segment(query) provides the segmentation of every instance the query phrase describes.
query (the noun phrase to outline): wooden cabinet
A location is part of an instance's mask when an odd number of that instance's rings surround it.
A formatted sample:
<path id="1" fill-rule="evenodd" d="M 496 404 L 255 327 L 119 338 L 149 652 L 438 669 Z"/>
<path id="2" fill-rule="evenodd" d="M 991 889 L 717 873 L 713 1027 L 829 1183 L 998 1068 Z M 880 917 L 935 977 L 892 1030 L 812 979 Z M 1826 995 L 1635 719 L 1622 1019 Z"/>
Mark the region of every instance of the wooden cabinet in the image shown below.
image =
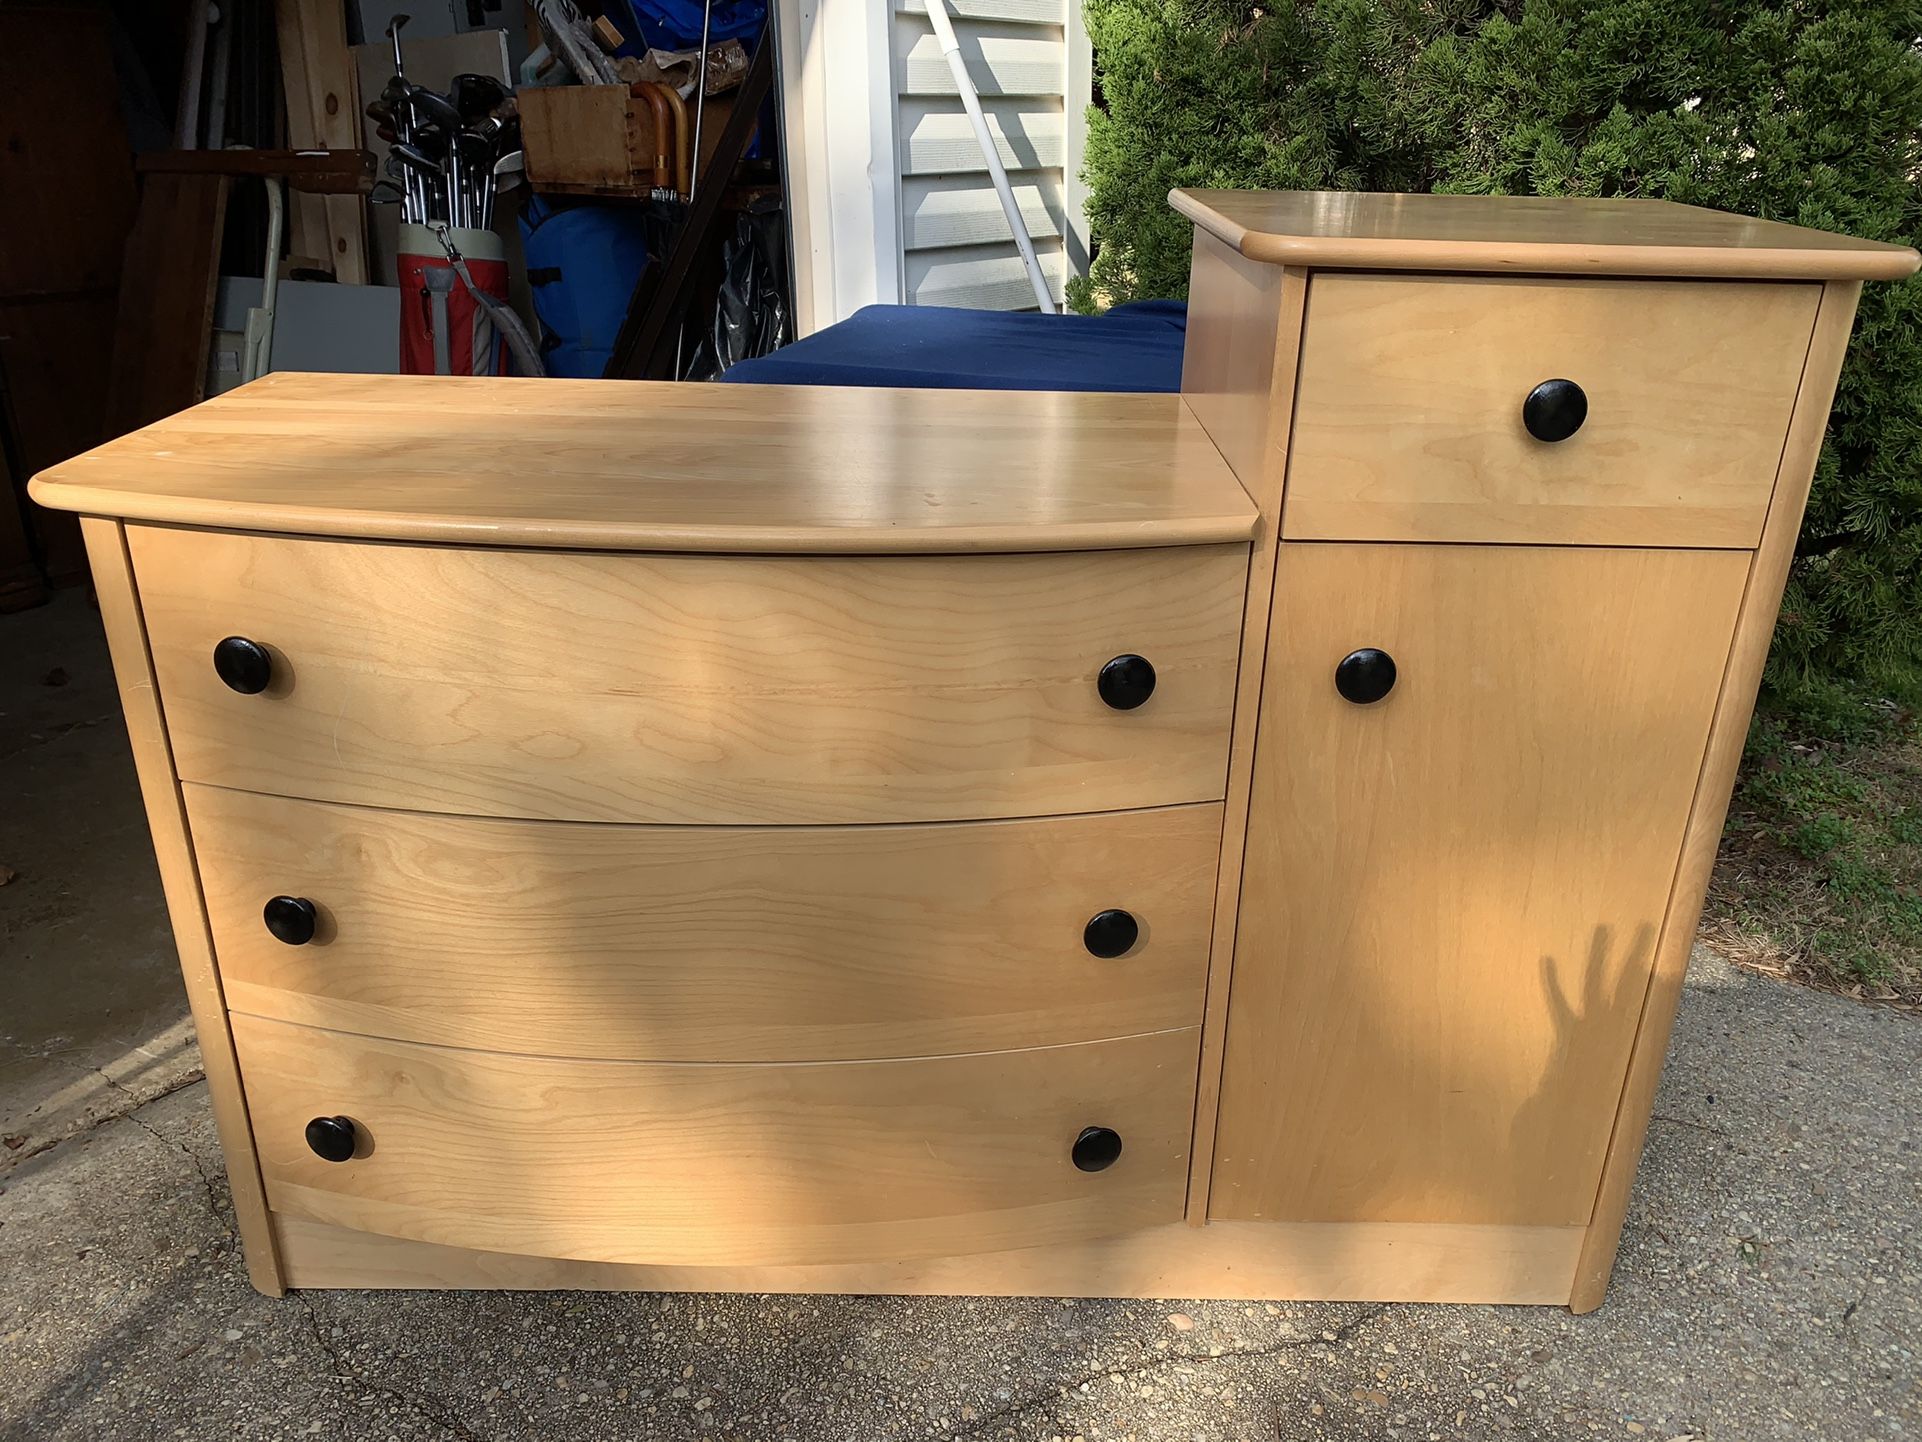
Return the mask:
<path id="1" fill-rule="evenodd" d="M 1225 850 L 1200 1087 L 1191 1218 L 1314 1229 L 1387 1262 L 1388 1248 L 1452 1227 L 1491 1287 L 1513 1248 L 1544 1232 L 1572 1235 L 1567 1301 L 1581 1311 L 1601 1302 L 1721 826 L 1861 280 L 1908 273 L 1911 253 L 1656 203 L 1177 191 L 1173 203 L 1197 222 L 1185 396 L 1264 513 L 1241 652 L 1262 678 L 1239 712 L 1232 744 L 1247 779 L 1225 801 L 1248 825 Z"/>
<path id="2" fill-rule="evenodd" d="M 1742 552 L 1283 542 L 1277 570 L 1252 794 L 1210 1216 L 1236 1219 L 1586 1225 L 1636 1031 L 1749 565 Z M 1344 657 L 1371 647 L 1393 659 L 1394 685 L 1375 702 L 1345 700 L 1336 683 Z"/>
<path id="3" fill-rule="evenodd" d="M 1651 201 L 1176 192 L 1198 229 L 1180 396 L 274 375 L 62 465 L 33 483 L 39 501 L 81 514 L 256 1286 L 508 1286 L 1600 1303 L 1860 284 L 1913 271 L 1914 251 Z"/>

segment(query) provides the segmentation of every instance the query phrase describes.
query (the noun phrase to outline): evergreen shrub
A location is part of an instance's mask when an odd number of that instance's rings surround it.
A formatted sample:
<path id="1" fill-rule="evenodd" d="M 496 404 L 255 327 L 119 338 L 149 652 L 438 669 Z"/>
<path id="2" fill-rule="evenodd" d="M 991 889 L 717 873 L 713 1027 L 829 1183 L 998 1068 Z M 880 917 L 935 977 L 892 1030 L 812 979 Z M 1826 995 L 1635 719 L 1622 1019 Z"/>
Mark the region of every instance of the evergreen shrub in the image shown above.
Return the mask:
<path id="1" fill-rule="evenodd" d="M 1660 197 L 1912 245 L 1922 238 L 1922 4 L 1896 0 L 1509 0 L 1320 0 L 1258 5 L 1218 0 L 1084 0 L 1099 84 L 1085 151 L 1090 219 L 1099 248 L 1089 277 L 1073 282 L 1071 301 L 1084 312 L 1129 299 L 1186 294 L 1191 228 L 1165 204 L 1174 186 Z M 1922 663 L 1922 279 L 1866 285 L 1771 659 L 1770 685 L 1781 690 L 1876 687 L 1914 696 Z"/>

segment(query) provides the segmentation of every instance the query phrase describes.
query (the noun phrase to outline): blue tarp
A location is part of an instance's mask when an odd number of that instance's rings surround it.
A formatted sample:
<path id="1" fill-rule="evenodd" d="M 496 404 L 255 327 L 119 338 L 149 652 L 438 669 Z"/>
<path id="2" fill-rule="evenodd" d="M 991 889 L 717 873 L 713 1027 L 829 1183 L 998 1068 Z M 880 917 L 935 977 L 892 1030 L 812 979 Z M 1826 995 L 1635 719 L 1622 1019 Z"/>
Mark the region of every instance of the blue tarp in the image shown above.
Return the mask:
<path id="1" fill-rule="evenodd" d="M 622 47 L 624 53 L 638 54 L 648 48 L 676 51 L 698 48 L 702 33 L 703 7 L 701 0 L 625 0 L 633 25 L 623 28 L 634 38 Z M 766 15 L 766 0 L 717 0 L 710 12 L 710 44 L 733 38 L 742 40 L 751 51 Z"/>
<path id="2" fill-rule="evenodd" d="M 850 318 L 766 356 L 737 363 L 722 378 L 737 383 L 1136 392 L 1179 391 L 1187 307 L 1181 302 L 1150 301 L 1119 306 L 1098 317 L 883 305 L 865 307 Z"/>

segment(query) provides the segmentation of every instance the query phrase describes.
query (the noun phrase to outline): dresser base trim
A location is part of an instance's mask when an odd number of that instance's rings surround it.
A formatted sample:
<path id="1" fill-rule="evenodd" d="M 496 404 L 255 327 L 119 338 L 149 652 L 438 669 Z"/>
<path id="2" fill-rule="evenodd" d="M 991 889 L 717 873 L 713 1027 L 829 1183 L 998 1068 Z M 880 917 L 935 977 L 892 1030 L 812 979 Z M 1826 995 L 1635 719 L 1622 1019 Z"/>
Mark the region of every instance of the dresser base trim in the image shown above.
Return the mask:
<path id="1" fill-rule="evenodd" d="M 1037 1295 L 1566 1305 L 1584 1235 L 1583 1228 L 1399 1223 L 1175 1223 L 1124 1236 L 1079 1244 L 903 1262 L 808 1266 L 702 1267 L 599 1263 L 477 1251 L 382 1236 L 275 1213 L 273 1222 L 286 1282 L 293 1288 L 568 1290 L 917 1295 Z"/>

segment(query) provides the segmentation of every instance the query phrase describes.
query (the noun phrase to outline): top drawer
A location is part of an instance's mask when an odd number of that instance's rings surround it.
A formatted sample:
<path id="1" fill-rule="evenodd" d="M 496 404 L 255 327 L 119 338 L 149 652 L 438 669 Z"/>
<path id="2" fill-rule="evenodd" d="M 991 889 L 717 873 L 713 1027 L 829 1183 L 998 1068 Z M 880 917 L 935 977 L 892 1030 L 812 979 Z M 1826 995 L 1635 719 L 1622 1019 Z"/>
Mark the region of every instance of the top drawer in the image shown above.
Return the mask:
<path id="1" fill-rule="evenodd" d="M 1310 281 L 1282 517 L 1283 534 L 1290 539 L 1507 542 L 1749 548 L 1759 539 L 1812 331 L 1820 287 L 1816 284 L 1493 278 L 1323 273 Z M 1586 397 L 1586 418 L 1565 440 L 1539 440 L 1524 422 L 1524 401 L 1548 380 L 1572 380 Z"/>
<path id="2" fill-rule="evenodd" d="M 1057 814 L 1220 799 L 1223 789 L 1247 551 L 1244 545 L 1058 554 L 831 558 L 562 553 L 337 542 L 129 526 L 129 543 L 177 770 L 184 780 L 316 799 L 454 813 L 669 823 L 853 823 Z M 271 681 L 258 695 L 230 690 L 214 669 L 215 645 L 233 635 L 267 648 Z M 1145 656 L 1155 670 L 1151 694 L 1131 710 L 1105 704 L 1097 684 L 1104 663 L 1124 653 Z"/>

